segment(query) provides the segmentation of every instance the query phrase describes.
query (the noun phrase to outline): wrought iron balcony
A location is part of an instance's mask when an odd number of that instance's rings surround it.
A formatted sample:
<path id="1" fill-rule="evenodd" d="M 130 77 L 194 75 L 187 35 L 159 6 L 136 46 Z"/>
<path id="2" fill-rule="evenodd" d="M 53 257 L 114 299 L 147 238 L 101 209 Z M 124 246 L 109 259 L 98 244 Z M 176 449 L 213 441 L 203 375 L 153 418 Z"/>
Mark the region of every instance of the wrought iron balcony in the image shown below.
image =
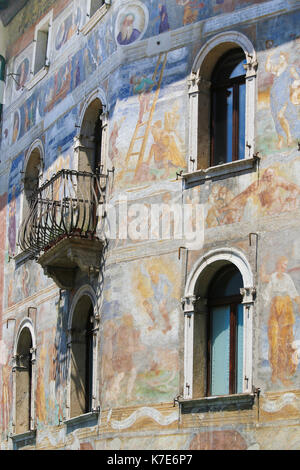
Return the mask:
<path id="1" fill-rule="evenodd" d="M 61 288 L 72 288 L 75 268 L 79 268 L 86 272 L 97 269 L 97 263 L 96 256 L 102 248 L 102 243 L 98 235 L 102 219 L 101 213 L 105 199 L 107 176 L 99 172 L 94 174 L 63 169 L 46 182 L 33 194 L 29 212 L 24 218 L 19 231 L 19 246 L 33 257 L 42 265 L 47 275 L 52 276 Z"/>

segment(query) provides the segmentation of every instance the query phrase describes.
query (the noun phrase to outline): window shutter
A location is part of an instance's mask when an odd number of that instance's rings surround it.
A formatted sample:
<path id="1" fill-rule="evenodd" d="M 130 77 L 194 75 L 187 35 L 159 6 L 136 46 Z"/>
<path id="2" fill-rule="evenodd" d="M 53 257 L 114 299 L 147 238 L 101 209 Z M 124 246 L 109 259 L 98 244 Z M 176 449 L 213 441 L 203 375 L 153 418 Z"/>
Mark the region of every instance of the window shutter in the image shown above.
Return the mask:
<path id="1" fill-rule="evenodd" d="M 212 349 L 211 353 L 212 357 L 211 366 L 211 395 L 224 395 L 229 393 L 229 378 L 230 356 L 230 305 L 226 306 L 216 307 L 212 308 L 212 322 L 211 326 L 212 330 L 211 339 Z"/>
<path id="2" fill-rule="evenodd" d="M 237 354 L 236 358 L 237 362 L 237 388 L 236 392 L 238 393 L 242 393 L 243 391 L 243 350 L 244 342 L 243 333 L 244 325 L 243 310 L 243 306 L 244 305 L 240 304 L 237 307 Z"/>

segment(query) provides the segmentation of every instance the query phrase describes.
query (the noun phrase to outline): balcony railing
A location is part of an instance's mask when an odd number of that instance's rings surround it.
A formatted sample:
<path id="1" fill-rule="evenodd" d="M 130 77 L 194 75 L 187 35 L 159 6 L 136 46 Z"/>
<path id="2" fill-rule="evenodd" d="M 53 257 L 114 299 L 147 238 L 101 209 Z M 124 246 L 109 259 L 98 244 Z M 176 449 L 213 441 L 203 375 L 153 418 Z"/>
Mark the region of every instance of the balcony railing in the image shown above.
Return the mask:
<path id="1" fill-rule="evenodd" d="M 107 176 L 99 172 L 95 174 L 64 169 L 53 176 L 50 180 L 45 182 L 32 196 L 29 212 L 24 216 L 19 232 L 19 238 L 18 242 L 21 249 L 29 253 L 34 257 L 38 257 L 42 251 L 46 251 L 64 238 L 77 237 L 98 240 L 97 231 L 101 222 L 101 206 L 105 201 L 105 193 Z"/>

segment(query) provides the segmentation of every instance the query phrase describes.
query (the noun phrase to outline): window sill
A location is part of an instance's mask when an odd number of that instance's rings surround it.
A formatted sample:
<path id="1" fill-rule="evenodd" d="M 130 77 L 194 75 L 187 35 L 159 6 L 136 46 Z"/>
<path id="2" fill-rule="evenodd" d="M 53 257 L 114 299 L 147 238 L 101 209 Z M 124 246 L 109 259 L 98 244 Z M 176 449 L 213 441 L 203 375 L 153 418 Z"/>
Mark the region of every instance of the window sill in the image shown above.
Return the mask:
<path id="1" fill-rule="evenodd" d="M 104 16 L 108 10 L 110 6 L 109 4 L 104 3 L 93 15 L 83 27 L 82 26 L 81 32 L 85 35 L 87 35 L 94 27 Z"/>
<path id="2" fill-rule="evenodd" d="M 215 166 L 210 167 L 206 169 L 201 169 L 191 172 L 181 174 L 182 178 L 188 183 L 203 183 L 208 180 L 222 178 L 232 176 L 241 172 L 252 170 L 255 168 L 260 158 L 257 155 L 252 157 L 239 160 Z"/>
<path id="3" fill-rule="evenodd" d="M 19 266 L 26 262 L 26 261 L 34 259 L 34 258 L 31 252 L 27 251 L 23 251 L 19 250 L 15 255 L 10 258 L 15 261 L 15 265 L 18 267 Z"/>
<path id="4" fill-rule="evenodd" d="M 98 409 L 75 417 L 65 419 L 63 423 L 68 427 L 73 427 L 79 425 L 85 424 L 86 422 L 93 421 L 97 419 L 98 420 L 99 411 Z"/>
<path id="5" fill-rule="evenodd" d="M 248 410 L 253 408 L 255 398 L 255 394 L 251 393 L 241 393 L 243 394 L 227 395 L 221 396 L 207 397 L 192 399 L 183 399 L 179 400 L 179 405 L 183 414 L 194 413 L 216 412 L 225 411 Z"/>
<path id="6" fill-rule="evenodd" d="M 27 83 L 25 88 L 29 90 L 30 90 L 40 81 L 46 76 L 48 72 L 49 66 L 45 66 L 35 74 L 31 80 Z"/>
<path id="7" fill-rule="evenodd" d="M 33 446 L 35 445 L 36 437 L 36 428 L 32 430 L 18 434 L 10 434 L 10 438 L 12 439 L 14 448 L 16 450 L 23 448 L 21 447 L 29 446 Z"/>

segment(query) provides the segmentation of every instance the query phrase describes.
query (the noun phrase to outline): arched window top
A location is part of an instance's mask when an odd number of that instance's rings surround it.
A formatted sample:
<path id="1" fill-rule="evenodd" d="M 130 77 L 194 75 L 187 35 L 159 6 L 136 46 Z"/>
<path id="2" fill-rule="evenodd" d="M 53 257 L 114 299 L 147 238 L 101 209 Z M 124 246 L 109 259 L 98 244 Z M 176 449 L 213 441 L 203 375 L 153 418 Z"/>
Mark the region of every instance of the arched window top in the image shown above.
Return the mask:
<path id="1" fill-rule="evenodd" d="M 230 266 L 234 266 L 242 276 L 243 283 L 242 287 L 253 287 L 253 275 L 250 264 L 242 252 L 233 248 L 218 248 L 207 253 L 196 262 L 191 271 L 187 279 L 185 294 L 186 298 L 193 295 L 199 295 L 203 298 L 207 298 L 209 287 L 215 276 L 217 276 L 221 269 Z"/>
<path id="2" fill-rule="evenodd" d="M 209 286 L 208 293 L 208 299 L 217 299 L 234 296 L 240 296 L 240 290 L 243 286 L 243 280 L 240 271 L 232 264 L 220 269 L 216 274 L 212 280 Z"/>
<path id="3" fill-rule="evenodd" d="M 102 113 L 102 104 L 99 98 L 95 98 L 89 105 L 85 112 L 82 123 L 81 130 L 81 134 L 85 137 L 90 137 L 88 138 L 94 137 L 95 133 L 95 128 L 96 124 L 100 124 L 100 116 Z"/>
<path id="4" fill-rule="evenodd" d="M 18 340 L 17 347 L 17 355 L 21 356 L 25 356 L 29 354 L 33 344 L 32 340 L 32 336 L 31 332 L 29 328 L 25 326 L 20 333 Z"/>
<path id="5" fill-rule="evenodd" d="M 19 326 L 19 328 L 15 338 L 14 345 L 14 355 L 19 354 L 20 350 L 20 348 L 23 348 L 22 344 L 26 344 L 26 348 L 28 343 L 31 343 L 30 348 L 36 348 L 36 339 L 35 334 L 34 327 L 30 318 L 26 317 L 27 318 L 24 318 Z"/>
<path id="6" fill-rule="evenodd" d="M 241 48 L 237 48 L 231 50 L 222 56 L 218 61 L 213 71 L 211 79 L 212 84 L 216 85 L 225 81 L 235 79 L 239 77 L 244 77 L 246 73 L 245 69 L 246 61 L 245 54 Z"/>
<path id="7" fill-rule="evenodd" d="M 210 39 L 203 45 L 195 59 L 192 69 L 192 74 L 197 74 L 206 80 L 210 80 L 212 72 L 218 61 L 222 57 L 227 53 L 235 49 L 238 49 L 243 52 L 248 66 L 256 64 L 256 52 L 253 45 L 246 35 L 236 31 L 226 31 L 215 36 Z"/>
<path id="8" fill-rule="evenodd" d="M 37 145 L 32 145 L 27 153 L 24 171 L 24 189 L 23 212 L 23 217 L 26 215 L 30 207 L 31 201 L 32 196 L 38 189 L 43 167 L 43 153 L 41 145 L 35 144 Z"/>

